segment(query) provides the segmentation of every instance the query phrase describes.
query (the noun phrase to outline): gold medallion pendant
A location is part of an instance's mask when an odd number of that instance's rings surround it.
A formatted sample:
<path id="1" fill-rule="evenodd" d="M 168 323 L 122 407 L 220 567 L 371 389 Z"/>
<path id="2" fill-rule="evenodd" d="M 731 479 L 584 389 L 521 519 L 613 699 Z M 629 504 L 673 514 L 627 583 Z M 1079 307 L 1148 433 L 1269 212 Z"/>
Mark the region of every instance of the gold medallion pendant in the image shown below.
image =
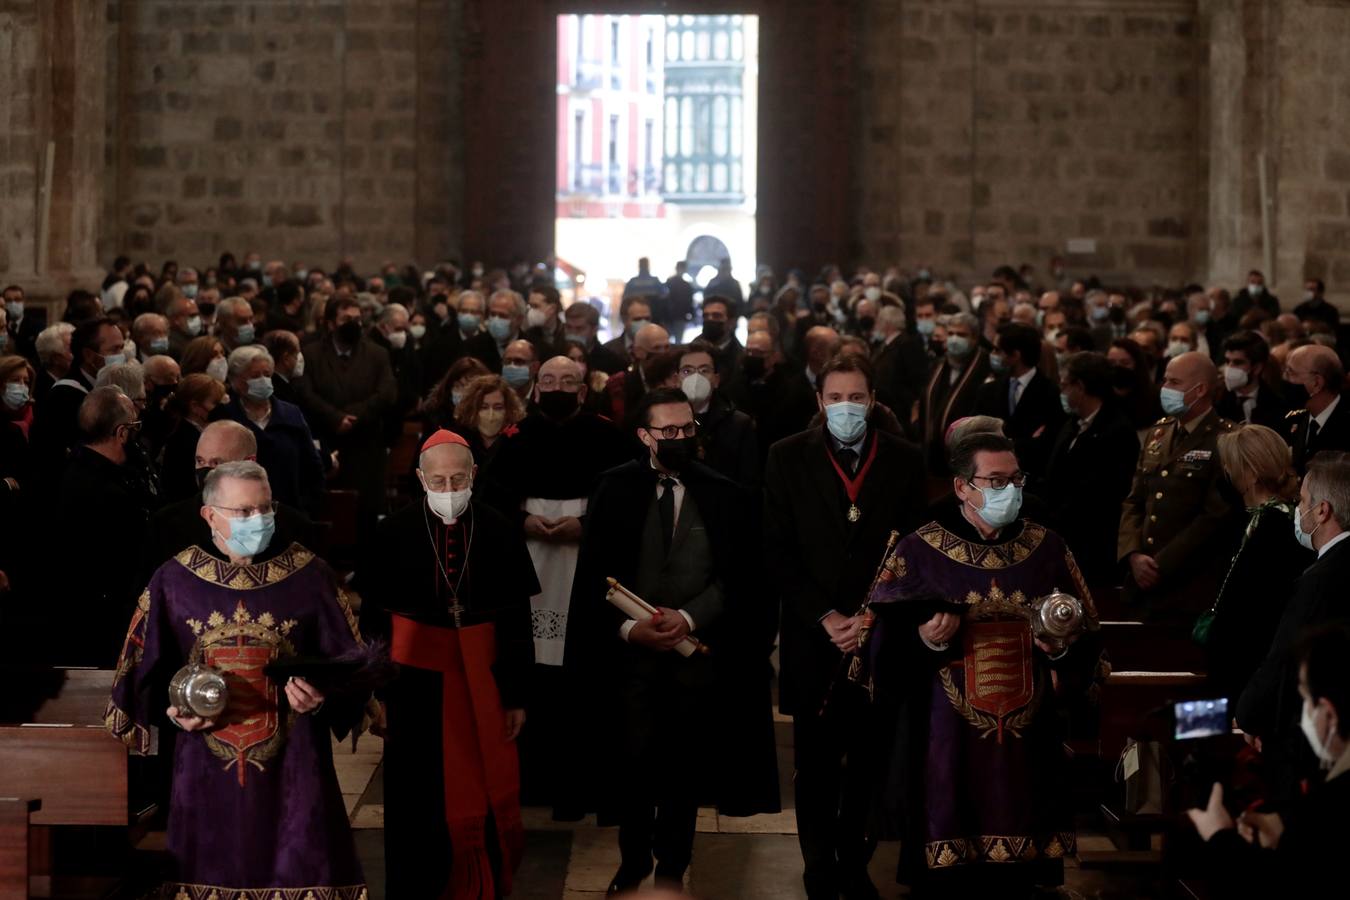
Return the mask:
<path id="1" fill-rule="evenodd" d="M 856 504 L 851 504 L 847 514 L 847 518 L 850 523 L 855 523 L 859 521 L 861 515 L 860 510 Z"/>

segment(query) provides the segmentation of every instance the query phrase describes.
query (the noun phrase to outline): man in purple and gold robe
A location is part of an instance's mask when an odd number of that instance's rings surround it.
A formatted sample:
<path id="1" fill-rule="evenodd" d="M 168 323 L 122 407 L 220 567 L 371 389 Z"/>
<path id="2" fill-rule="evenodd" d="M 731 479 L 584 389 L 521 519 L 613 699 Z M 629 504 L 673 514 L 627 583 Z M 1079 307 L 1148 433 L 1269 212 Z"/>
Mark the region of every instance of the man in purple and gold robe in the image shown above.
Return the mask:
<path id="1" fill-rule="evenodd" d="M 361 719 L 364 697 L 343 695 L 329 699 L 302 677 L 281 684 L 264 670 L 268 664 L 293 658 L 354 659 L 364 651 L 357 625 L 333 571 L 301 545 L 271 546 L 275 515 L 266 473 L 254 462 L 223 463 L 205 479 L 202 514 L 211 530 L 211 544 L 190 547 L 160 567 L 139 599 L 120 657 L 105 721 L 110 732 L 140 754 L 152 753 L 163 729 L 177 729 L 167 846 L 172 868 L 163 896 L 179 900 L 239 900 L 275 894 L 325 900 L 365 900 L 367 893 L 333 764 L 330 730 L 341 736 Z M 179 667 L 198 662 L 224 675 L 228 689 L 228 706 L 212 721 L 170 705 L 167 684 Z"/>
<path id="2" fill-rule="evenodd" d="M 1010 440 L 982 433 L 958 442 L 951 454 L 956 500 L 951 508 L 901 541 L 887 561 L 871 600 L 878 619 L 867 648 L 879 702 L 900 707 L 898 738 L 885 803 L 903 842 L 899 881 L 912 885 L 920 896 L 967 896 L 971 892 L 1006 898 L 1027 894 L 1037 886 L 1063 883 L 1063 858 L 1076 850 L 1070 787 L 1062 747 L 1062 712 L 1093 694 L 1095 679 L 1105 672 L 1092 600 L 1069 550 L 1056 533 L 1019 516 L 1023 476 Z M 1032 604 L 1057 590 L 1076 596 L 1084 607 L 1085 630 L 1063 647 L 1037 639 L 1031 628 Z"/>

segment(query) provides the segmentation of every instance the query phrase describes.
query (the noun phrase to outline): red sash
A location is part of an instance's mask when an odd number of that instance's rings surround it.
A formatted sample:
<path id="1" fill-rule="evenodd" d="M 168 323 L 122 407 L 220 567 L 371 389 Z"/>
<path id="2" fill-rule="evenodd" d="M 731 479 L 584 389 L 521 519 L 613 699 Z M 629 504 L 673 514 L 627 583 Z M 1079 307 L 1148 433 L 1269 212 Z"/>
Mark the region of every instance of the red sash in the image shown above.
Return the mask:
<path id="1" fill-rule="evenodd" d="M 495 660 L 495 627 L 490 623 L 455 629 L 421 624 L 393 614 L 391 656 L 396 662 L 442 673 L 442 731 L 444 804 L 452 851 L 451 875 L 441 900 L 491 900 L 497 893 L 493 877 L 501 878 L 500 894 L 510 894 L 513 873 L 521 860 L 524 842 L 519 796 L 518 754 L 516 744 L 505 740 L 505 716 L 491 668 Z M 503 865 L 500 873 L 493 873 L 487 853 L 486 818 L 491 809 Z"/>

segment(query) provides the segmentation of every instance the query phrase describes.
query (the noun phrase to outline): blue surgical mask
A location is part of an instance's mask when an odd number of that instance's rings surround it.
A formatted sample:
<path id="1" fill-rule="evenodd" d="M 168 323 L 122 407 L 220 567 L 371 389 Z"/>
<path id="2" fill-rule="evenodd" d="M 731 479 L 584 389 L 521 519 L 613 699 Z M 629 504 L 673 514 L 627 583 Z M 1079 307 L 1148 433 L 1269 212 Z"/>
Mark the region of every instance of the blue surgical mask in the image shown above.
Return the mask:
<path id="1" fill-rule="evenodd" d="M 103 368 L 122 364 L 126 362 L 126 357 L 124 353 L 119 352 L 103 356 Z"/>
<path id="2" fill-rule="evenodd" d="M 167 337 L 157 337 L 152 339 L 149 345 L 150 350 L 153 355 L 165 354 L 169 349 L 169 341 Z"/>
<path id="3" fill-rule="evenodd" d="M 230 519 L 230 533 L 228 537 L 218 534 L 230 552 L 237 556 L 252 557 L 262 552 L 268 546 L 275 532 L 275 514 L 270 512 L 241 518 Z"/>
<path id="4" fill-rule="evenodd" d="M 511 387 L 518 388 L 528 384 L 530 380 L 530 370 L 528 366 L 508 364 L 503 366 L 502 371 L 502 376 Z"/>
<path id="5" fill-rule="evenodd" d="M 1160 403 L 1162 410 L 1166 415 L 1180 417 L 1184 416 L 1188 411 L 1190 406 L 1185 399 L 1186 392 L 1179 389 L 1164 386 L 1160 391 Z"/>
<path id="6" fill-rule="evenodd" d="M 1211 314 L 1209 310 L 1200 310 L 1195 313 L 1194 320 L 1197 324 L 1203 326 L 1208 324 L 1211 318 Z"/>
<path id="7" fill-rule="evenodd" d="M 249 345 L 253 343 L 255 339 L 255 327 L 251 324 L 246 324 L 238 327 L 236 334 L 236 341 L 238 345 Z"/>
<path id="8" fill-rule="evenodd" d="M 16 321 L 22 318 L 25 309 L 23 301 L 6 301 L 5 308 L 9 318 Z"/>
<path id="9" fill-rule="evenodd" d="M 921 319 L 916 322 L 916 327 L 919 334 L 927 337 L 932 335 L 936 328 L 936 320 L 932 319 Z"/>
<path id="10" fill-rule="evenodd" d="M 10 382 L 5 385 L 3 396 L 3 402 L 10 410 L 17 410 L 23 407 L 29 400 L 29 391 L 27 386 L 18 382 Z"/>
<path id="11" fill-rule="evenodd" d="M 1109 307 L 1102 305 L 1096 305 L 1092 307 L 1091 314 L 1091 318 L 1095 321 L 1103 321 L 1108 318 L 1110 312 Z"/>
<path id="12" fill-rule="evenodd" d="M 834 437 L 843 444 L 851 444 L 859 440 L 866 433 L 868 404 L 845 401 L 824 406 L 827 428 Z"/>
<path id="13" fill-rule="evenodd" d="M 256 378 L 248 379 L 247 384 L 247 393 L 250 398 L 257 401 L 267 401 L 272 397 L 274 386 L 272 380 L 268 377 L 264 376 L 260 376 Z"/>
<path id="14" fill-rule="evenodd" d="M 201 334 L 202 330 L 202 320 L 199 315 L 195 315 L 188 318 L 186 322 L 186 330 L 189 335 L 195 337 Z"/>
<path id="15" fill-rule="evenodd" d="M 985 504 L 975 512 L 992 528 L 1000 529 L 1014 522 L 1018 517 L 1022 501 L 1022 489 L 1011 483 L 1000 489 L 989 487 L 975 489 L 980 491 Z"/>
<path id="16" fill-rule="evenodd" d="M 1066 394 L 1061 393 L 1060 395 L 1061 405 L 1063 410 L 1066 414 L 1073 415 L 1074 411 Z"/>
<path id="17" fill-rule="evenodd" d="M 261 280 L 263 288 L 268 288 L 272 287 L 273 282 L 270 275 L 263 275 Z"/>
<path id="18" fill-rule="evenodd" d="M 587 335 L 570 332 L 566 332 L 564 336 L 566 341 L 576 344 L 583 347 L 588 343 Z"/>
<path id="19" fill-rule="evenodd" d="M 480 328 L 482 321 L 482 317 L 476 314 L 462 313 L 457 316 L 458 326 L 463 333 L 468 334 L 476 333 Z"/>
<path id="20" fill-rule="evenodd" d="M 635 319 L 630 321 L 628 328 L 629 337 L 636 337 L 638 331 L 643 327 L 651 323 L 651 319 Z"/>
<path id="21" fill-rule="evenodd" d="M 970 340 L 964 336 L 956 335 L 949 335 L 946 342 L 945 348 L 947 356 L 957 359 L 963 359 L 969 355 L 972 349 Z"/>
<path id="22" fill-rule="evenodd" d="M 503 344 L 508 340 L 512 333 L 512 324 L 510 319 L 495 317 L 491 317 L 488 321 L 488 331 L 499 344 Z"/>
<path id="23" fill-rule="evenodd" d="M 1301 507 L 1296 507 L 1293 518 L 1294 530 L 1294 535 L 1298 543 L 1305 548 L 1309 550 L 1314 550 L 1313 540 L 1313 536 L 1318 528 L 1320 528 L 1320 524 L 1310 532 L 1304 531 L 1302 527 L 1302 520 L 1305 514 Z"/>
<path id="24" fill-rule="evenodd" d="M 195 299 L 198 294 L 199 285 L 193 283 L 182 286 L 182 291 L 184 296 L 189 299 Z"/>
<path id="25" fill-rule="evenodd" d="M 989 358 L 992 371 L 997 374 L 1004 374 L 1010 370 L 1005 357 L 1000 353 L 996 352 L 991 354 Z"/>

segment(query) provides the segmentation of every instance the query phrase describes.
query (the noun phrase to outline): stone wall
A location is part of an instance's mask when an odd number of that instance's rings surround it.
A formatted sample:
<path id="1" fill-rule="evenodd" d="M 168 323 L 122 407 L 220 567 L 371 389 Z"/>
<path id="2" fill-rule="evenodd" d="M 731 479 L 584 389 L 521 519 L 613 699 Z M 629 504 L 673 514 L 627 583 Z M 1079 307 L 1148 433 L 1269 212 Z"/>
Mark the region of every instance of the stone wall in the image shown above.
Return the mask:
<path id="1" fill-rule="evenodd" d="M 1195 2 L 1081 0 L 1056 3 L 985 0 L 957 3 L 932 0 L 869 3 L 858 62 L 865 74 L 858 140 L 859 225 L 865 257 L 880 261 L 924 262 L 965 275 L 986 274 L 999 263 L 1030 260 L 1042 270 L 1072 237 L 1096 240 L 1096 253 L 1068 257 L 1070 269 L 1170 282 L 1195 269 L 1195 237 L 1202 226 L 1198 78 L 1200 61 Z"/>
<path id="2" fill-rule="evenodd" d="M 117 54 L 109 54 L 109 102 L 115 111 L 108 135 L 108 196 L 103 252 L 204 263 L 224 250 L 326 261 L 349 256 L 363 267 L 419 253 L 427 260 L 449 253 L 457 242 L 458 85 L 455 0 L 266 0 L 214 3 L 111 0 Z"/>

